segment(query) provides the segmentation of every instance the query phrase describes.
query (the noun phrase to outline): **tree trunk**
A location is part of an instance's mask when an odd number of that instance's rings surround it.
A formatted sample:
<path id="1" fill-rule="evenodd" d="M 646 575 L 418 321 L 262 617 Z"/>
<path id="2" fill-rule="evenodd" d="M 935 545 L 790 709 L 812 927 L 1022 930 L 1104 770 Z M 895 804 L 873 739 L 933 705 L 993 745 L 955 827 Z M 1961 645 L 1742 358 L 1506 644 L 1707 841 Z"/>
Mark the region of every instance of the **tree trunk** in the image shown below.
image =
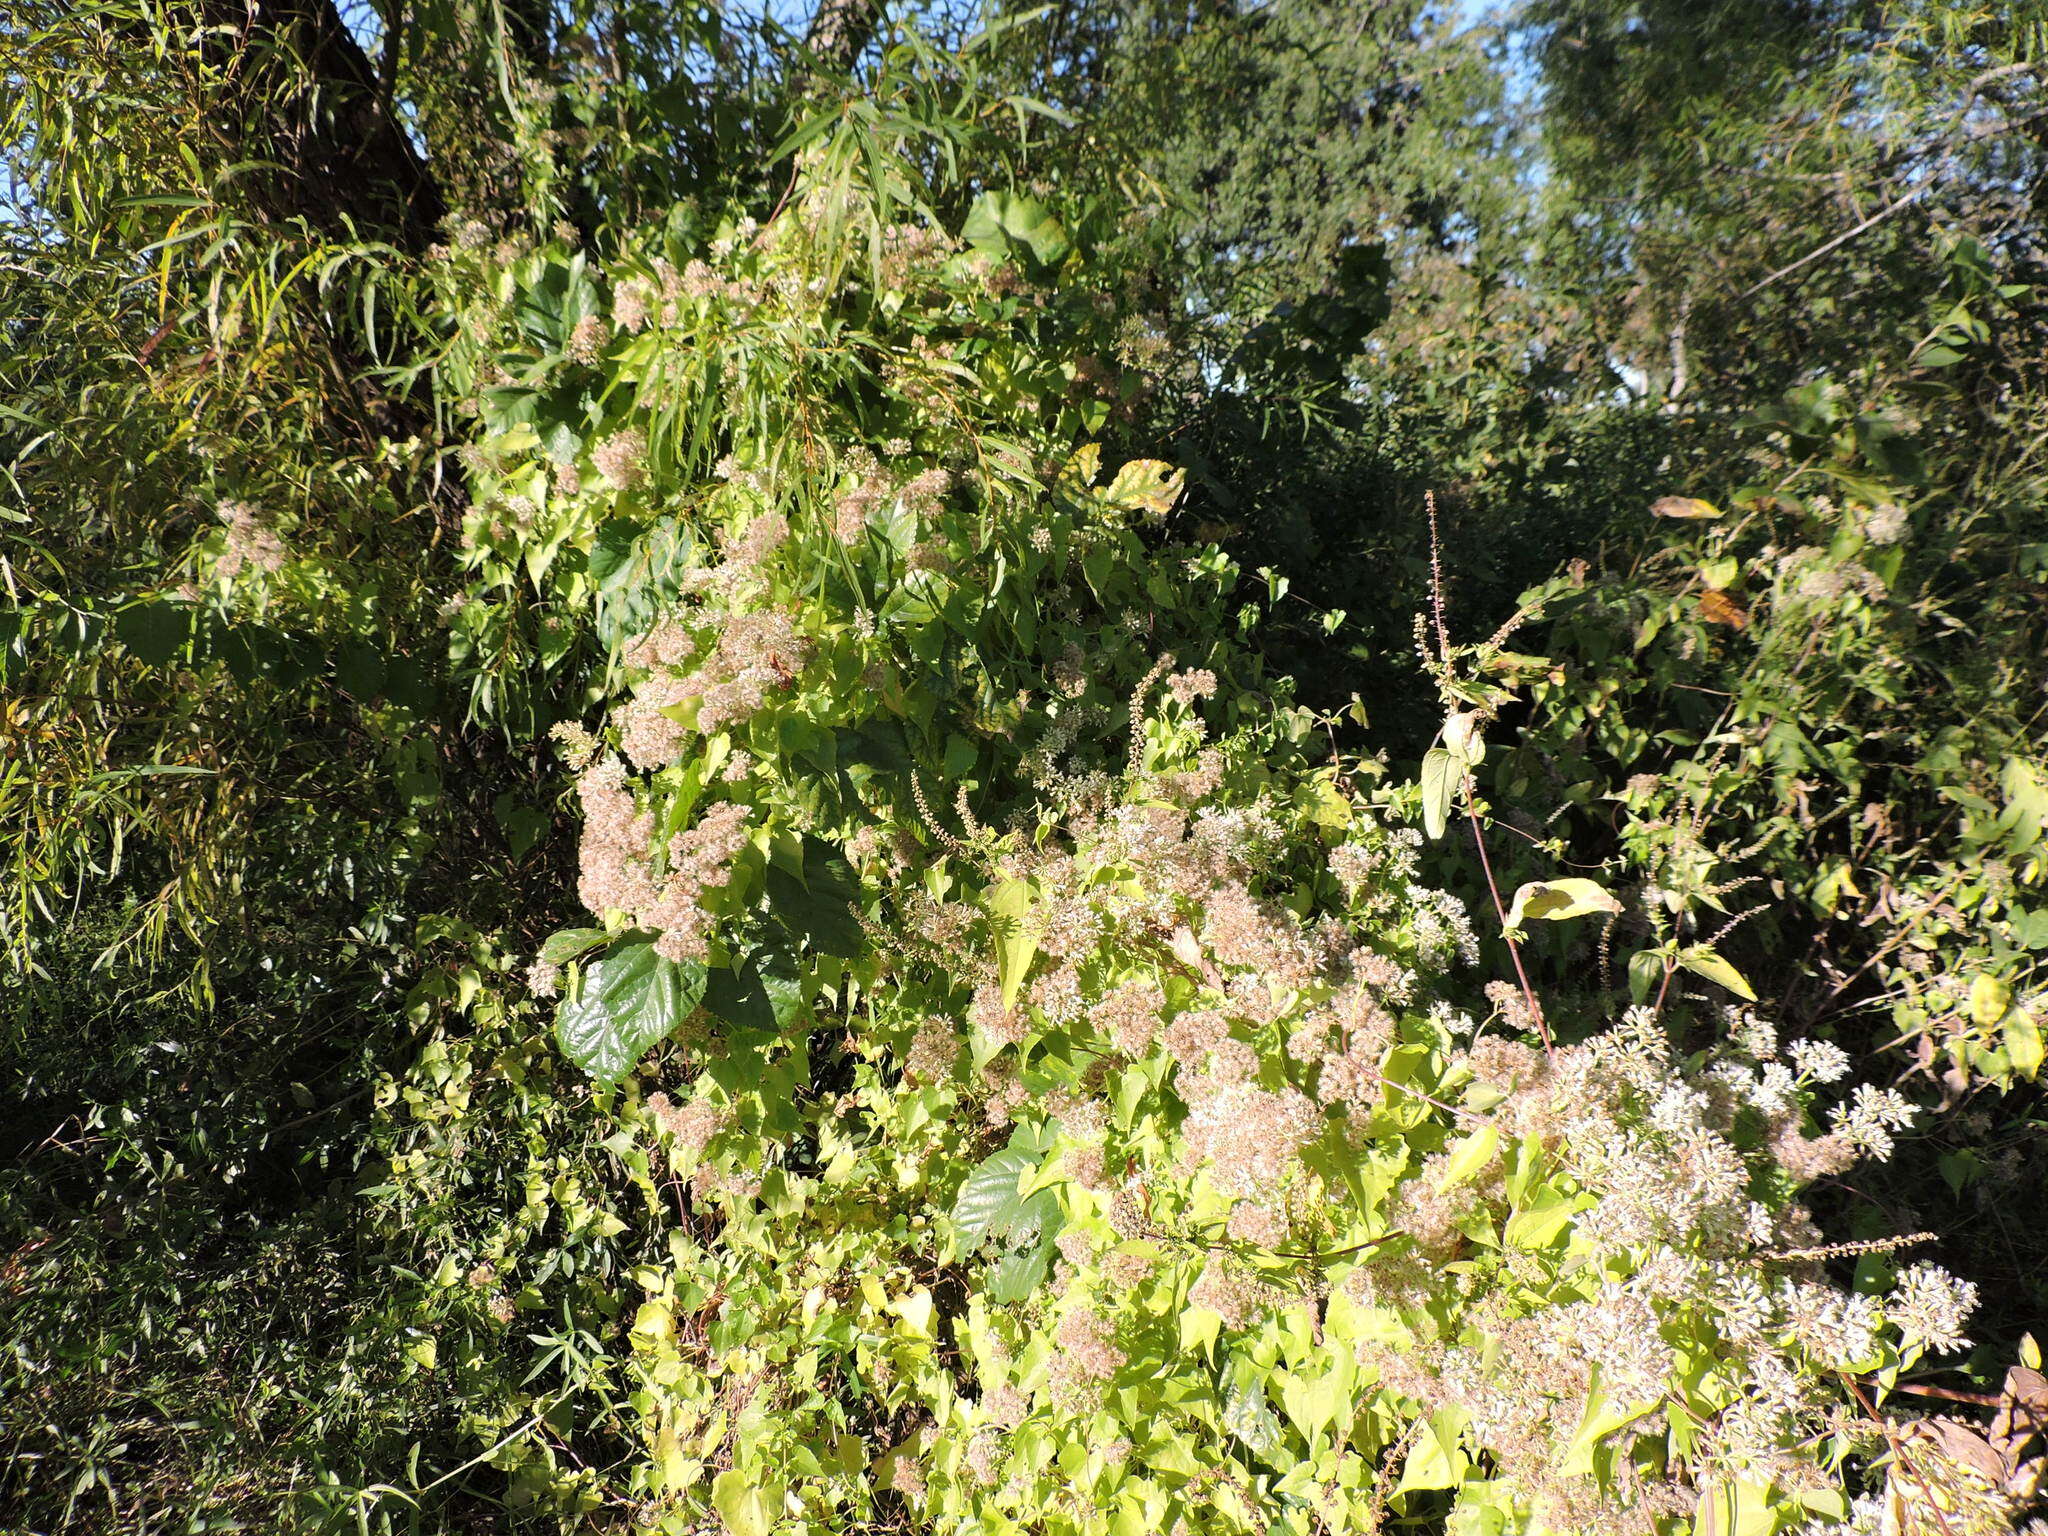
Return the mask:
<path id="1" fill-rule="evenodd" d="M 381 238 L 414 253 L 429 245 L 446 210 L 439 188 L 389 107 L 376 69 L 328 0 L 203 0 L 203 19 L 220 35 L 225 67 L 242 87 L 229 132 L 248 157 L 269 162 L 279 169 L 260 183 L 262 201 L 275 217 L 300 217 L 328 237 Z"/>
<path id="2" fill-rule="evenodd" d="M 821 0 L 806 34 L 806 47 L 826 66 L 842 73 L 850 70 L 871 39 L 880 19 L 881 9 L 879 0 Z"/>

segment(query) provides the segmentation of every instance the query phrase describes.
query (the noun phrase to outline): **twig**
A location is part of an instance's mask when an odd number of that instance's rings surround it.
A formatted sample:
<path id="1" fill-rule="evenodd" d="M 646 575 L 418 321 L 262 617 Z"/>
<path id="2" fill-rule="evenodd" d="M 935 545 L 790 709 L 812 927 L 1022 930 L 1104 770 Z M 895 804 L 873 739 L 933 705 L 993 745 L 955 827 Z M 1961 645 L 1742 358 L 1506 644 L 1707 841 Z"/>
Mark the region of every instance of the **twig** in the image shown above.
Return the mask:
<path id="1" fill-rule="evenodd" d="M 1930 182 L 1912 190 L 1883 209 L 1789 264 L 1774 271 L 1738 295 L 1736 301 L 1746 300 L 1769 285 L 1803 268 L 1852 240 L 1884 220 L 1908 207 L 1932 189 L 1934 183 Z"/>
<path id="2" fill-rule="evenodd" d="M 1554 1043 L 1541 1005 L 1526 974 L 1518 943 L 1510 936 L 1507 914 L 1474 808 L 1475 796 L 1472 778 L 1468 769 L 1464 776 L 1467 816 L 1484 875 L 1523 994 L 1542 1040 L 1547 1057 L 1554 1058 Z"/>

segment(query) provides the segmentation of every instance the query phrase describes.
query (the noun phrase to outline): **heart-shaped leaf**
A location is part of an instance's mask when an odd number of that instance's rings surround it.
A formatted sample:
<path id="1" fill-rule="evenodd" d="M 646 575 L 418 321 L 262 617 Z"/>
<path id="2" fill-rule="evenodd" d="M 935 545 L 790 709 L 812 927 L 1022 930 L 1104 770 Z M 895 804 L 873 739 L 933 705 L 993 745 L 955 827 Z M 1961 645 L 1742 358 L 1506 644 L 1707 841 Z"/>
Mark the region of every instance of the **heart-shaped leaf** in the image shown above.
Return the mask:
<path id="1" fill-rule="evenodd" d="M 805 998 L 801 979 L 785 956 L 762 950 L 729 968 L 714 968 L 708 972 L 703 1005 L 713 1015 L 736 1028 L 773 1032 L 785 1027 L 802 1012 Z"/>
<path id="2" fill-rule="evenodd" d="M 952 1214 L 961 1251 L 971 1251 L 991 1236 L 1006 1237 L 1023 1217 L 1026 1200 L 1019 1192 L 1023 1171 L 1038 1164 L 1039 1154 L 1012 1146 L 999 1151 L 983 1161 L 965 1178 L 957 1195 Z"/>
<path id="3" fill-rule="evenodd" d="M 1442 836 L 1463 775 L 1463 761 L 1444 748 L 1432 748 L 1425 755 L 1421 770 L 1422 805 L 1426 835 L 1433 841 Z"/>
<path id="4" fill-rule="evenodd" d="M 707 974 L 701 965 L 669 961 L 656 953 L 651 941 L 636 940 L 621 945 L 585 968 L 578 993 L 562 1003 L 557 1016 L 557 1039 L 565 1053 L 604 1087 L 620 1081 L 652 1046 L 672 1033 L 698 1006 L 704 996 Z"/>
<path id="5" fill-rule="evenodd" d="M 1621 911 L 1621 903 L 1595 882 L 1582 878 L 1568 878 L 1563 880 L 1527 882 L 1517 889 L 1506 919 L 1507 931 L 1518 931 L 1527 919 L 1561 920 L 1597 912 L 1612 913 Z"/>

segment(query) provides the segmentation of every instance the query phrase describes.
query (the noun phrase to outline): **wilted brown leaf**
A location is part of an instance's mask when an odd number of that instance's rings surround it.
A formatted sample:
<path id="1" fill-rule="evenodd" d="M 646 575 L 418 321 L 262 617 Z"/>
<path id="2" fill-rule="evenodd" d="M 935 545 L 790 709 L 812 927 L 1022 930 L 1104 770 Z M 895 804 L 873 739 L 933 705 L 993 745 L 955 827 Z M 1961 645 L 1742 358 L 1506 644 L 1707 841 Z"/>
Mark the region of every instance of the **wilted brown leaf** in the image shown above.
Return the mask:
<path id="1" fill-rule="evenodd" d="M 1707 590 L 1700 594 L 1697 604 L 1701 618 L 1710 623 L 1725 625 L 1739 631 L 1748 625 L 1749 612 L 1736 598 L 1722 590 Z"/>
<path id="2" fill-rule="evenodd" d="M 1991 1421 L 1988 1438 L 2006 1465 L 2005 1489 L 2008 1494 L 2024 1504 L 2039 1499 L 2048 1480 L 2048 1379 L 2041 1371 L 2017 1365 L 2007 1372 L 1998 1410 Z"/>

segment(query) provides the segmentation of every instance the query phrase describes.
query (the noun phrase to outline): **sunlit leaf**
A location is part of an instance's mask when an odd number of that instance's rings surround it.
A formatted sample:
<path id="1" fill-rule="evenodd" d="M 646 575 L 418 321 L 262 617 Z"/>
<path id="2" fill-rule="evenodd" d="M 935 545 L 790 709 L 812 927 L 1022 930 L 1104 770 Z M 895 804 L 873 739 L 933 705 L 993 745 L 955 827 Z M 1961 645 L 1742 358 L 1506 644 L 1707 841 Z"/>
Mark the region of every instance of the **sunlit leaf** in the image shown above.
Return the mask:
<path id="1" fill-rule="evenodd" d="M 669 1035 L 698 1007 L 705 990 L 706 974 L 703 966 L 670 961 L 655 953 L 652 941 L 636 940 L 624 943 L 584 968 L 579 989 L 559 1005 L 556 1036 L 565 1054 L 604 1087 L 618 1083 L 653 1046 Z"/>

